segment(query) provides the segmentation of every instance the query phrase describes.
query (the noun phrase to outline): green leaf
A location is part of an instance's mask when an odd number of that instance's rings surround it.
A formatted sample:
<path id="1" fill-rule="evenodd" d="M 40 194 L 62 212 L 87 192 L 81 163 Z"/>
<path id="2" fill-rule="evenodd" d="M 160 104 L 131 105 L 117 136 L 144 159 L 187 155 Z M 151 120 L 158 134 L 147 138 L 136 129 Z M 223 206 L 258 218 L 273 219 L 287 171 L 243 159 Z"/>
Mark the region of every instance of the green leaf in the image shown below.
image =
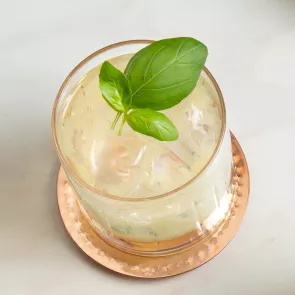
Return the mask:
<path id="1" fill-rule="evenodd" d="M 192 92 L 196 85 L 198 79 L 203 68 L 208 54 L 206 46 L 193 38 L 185 37 L 166 39 L 155 42 L 136 53 L 129 62 L 124 72 L 130 83 L 133 95 L 132 100 L 132 108 L 149 108 L 155 110 L 162 110 L 167 109 L 177 104 Z"/>
<path id="2" fill-rule="evenodd" d="M 135 131 L 155 138 L 161 141 L 173 141 L 179 138 L 178 132 L 176 128 L 173 124 L 164 114 L 148 109 L 137 109 L 139 110 L 134 110 L 126 116 L 127 122 L 131 128 Z"/>
<path id="3" fill-rule="evenodd" d="M 99 83 L 102 95 L 108 104 L 114 109 L 119 112 L 125 112 L 129 109 L 131 104 L 132 94 L 129 82 L 123 73 L 107 61 L 105 61 L 102 65 L 99 76 Z"/>

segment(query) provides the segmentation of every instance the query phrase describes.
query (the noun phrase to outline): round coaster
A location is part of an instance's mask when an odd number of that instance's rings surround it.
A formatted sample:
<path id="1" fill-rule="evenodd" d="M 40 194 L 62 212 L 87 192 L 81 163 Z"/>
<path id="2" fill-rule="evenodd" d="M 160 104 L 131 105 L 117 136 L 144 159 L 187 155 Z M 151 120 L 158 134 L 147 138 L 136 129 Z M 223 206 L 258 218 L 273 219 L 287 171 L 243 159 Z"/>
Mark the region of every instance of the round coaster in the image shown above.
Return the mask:
<path id="1" fill-rule="evenodd" d="M 249 174 L 245 156 L 236 138 L 231 133 L 233 157 L 233 183 L 234 189 L 233 204 L 230 213 L 218 229 L 211 233 L 204 239 L 190 248 L 182 252 L 168 256 L 148 257 L 129 254 L 111 246 L 99 237 L 89 224 L 81 212 L 76 200 L 75 194 L 68 183 L 64 170 L 60 167 L 57 183 L 57 191 L 58 203 L 62 219 L 69 234 L 79 247 L 90 257 L 102 265 L 116 272 L 135 277 L 150 278 L 158 278 L 171 276 L 183 273 L 196 268 L 207 262 L 219 253 L 228 244 L 235 234 L 241 223 L 246 209 L 249 196 Z"/>

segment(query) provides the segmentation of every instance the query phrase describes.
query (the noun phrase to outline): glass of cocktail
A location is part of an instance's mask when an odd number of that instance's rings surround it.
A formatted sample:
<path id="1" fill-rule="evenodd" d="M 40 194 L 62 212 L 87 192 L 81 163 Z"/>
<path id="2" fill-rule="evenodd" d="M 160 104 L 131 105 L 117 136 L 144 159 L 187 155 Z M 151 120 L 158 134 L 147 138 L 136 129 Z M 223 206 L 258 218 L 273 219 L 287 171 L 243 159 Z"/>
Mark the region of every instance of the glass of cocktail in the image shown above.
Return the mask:
<path id="1" fill-rule="evenodd" d="M 98 76 L 103 62 L 108 59 L 114 66 L 123 71 L 133 54 L 152 42 L 144 40 L 137 40 L 117 43 L 97 51 L 81 62 L 68 76 L 61 87 L 55 102 L 52 121 L 53 136 L 57 153 L 68 178 L 70 184 L 76 193 L 78 202 L 83 213 L 99 236 L 113 246 L 130 253 L 142 255 L 164 255 L 177 252 L 193 245 L 219 226 L 229 212 L 232 202 L 232 156 L 230 135 L 226 122 L 226 115 L 223 97 L 217 84 L 210 72 L 204 67 L 196 86 L 189 96 L 177 105 L 162 112 L 170 118 L 178 129 L 179 137 L 177 141 L 162 142 L 134 131 L 126 124 L 120 137 L 109 127 L 113 121 L 115 114 L 114 110 L 108 106 L 103 98 L 98 85 Z"/>

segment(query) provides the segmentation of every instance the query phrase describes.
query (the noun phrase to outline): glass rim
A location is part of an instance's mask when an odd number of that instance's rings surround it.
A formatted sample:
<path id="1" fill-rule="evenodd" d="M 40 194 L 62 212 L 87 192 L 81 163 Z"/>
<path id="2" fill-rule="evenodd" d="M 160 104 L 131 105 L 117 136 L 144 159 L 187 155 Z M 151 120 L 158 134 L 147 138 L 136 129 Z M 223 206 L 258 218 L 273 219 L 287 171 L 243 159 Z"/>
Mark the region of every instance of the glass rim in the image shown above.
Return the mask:
<path id="1" fill-rule="evenodd" d="M 69 173 L 78 184 L 86 188 L 94 193 L 107 198 L 120 201 L 139 202 L 163 198 L 173 194 L 187 187 L 203 174 L 210 167 L 217 155 L 223 141 L 225 135 L 226 125 L 226 111 L 223 96 L 218 84 L 209 70 L 204 66 L 203 70 L 207 75 L 212 83 L 220 101 L 222 120 L 221 132 L 216 146 L 210 158 L 201 170 L 193 177 L 191 179 L 180 186 L 172 190 L 155 196 L 139 198 L 126 198 L 113 195 L 98 189 L 88 184 L 73 171 L 62 153 L 57 139 L 56 126 L 56 110 L 62 93 L 70 80 L 75 74 L 80 69 L 93 58 L 102 53 L 111 49 L 127 45 L 138 44 L 148 44 L 154 42 L 153 40 L 141 39 L 137 39 L 135 40 L 130 40 L 114 43 L 104 47 L 94 52 L 81 61 L 68 75 L 63 82 L 57 94 L 54 102 L 51 120 L 51 126 L 54 146 L 62 166 L 68 174 Z"/>

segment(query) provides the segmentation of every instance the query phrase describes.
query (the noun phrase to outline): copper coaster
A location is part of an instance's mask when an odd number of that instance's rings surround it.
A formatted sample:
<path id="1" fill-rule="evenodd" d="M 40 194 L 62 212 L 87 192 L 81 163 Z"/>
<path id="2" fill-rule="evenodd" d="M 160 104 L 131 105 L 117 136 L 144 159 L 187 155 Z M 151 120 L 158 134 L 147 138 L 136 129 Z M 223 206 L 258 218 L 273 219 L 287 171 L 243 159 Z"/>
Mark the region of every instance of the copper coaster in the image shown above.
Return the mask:
<path id="1" fill-rule="evenodd" d="M 147 278 L 158 278 L 171 276 L 183 273 L 196 268 L 207 262 L 219 253 L 228 244 L 235 234 L 241 224 L 246 208 L 249 196 L 249 174 L 245 156 L 236 138 L 231 133 L 234 169 L 234 203 L 231 209 L 231 213 L 221 226 L 206 238 L 185 251 L 173 255 L 154 257 L 147 257 L 130 254 L 117 249 L 111 246 L 101 239 L 95 232 L 82 214 L 77 203 L 75 194 L 69 185 L 64 170 L 60 168 L 57 184 L 57 194 L 60 213 L 66 228 L 72 238 L 83 251 L 90 257 L 102 265 L 112 270 L 129 276 Z"/>

